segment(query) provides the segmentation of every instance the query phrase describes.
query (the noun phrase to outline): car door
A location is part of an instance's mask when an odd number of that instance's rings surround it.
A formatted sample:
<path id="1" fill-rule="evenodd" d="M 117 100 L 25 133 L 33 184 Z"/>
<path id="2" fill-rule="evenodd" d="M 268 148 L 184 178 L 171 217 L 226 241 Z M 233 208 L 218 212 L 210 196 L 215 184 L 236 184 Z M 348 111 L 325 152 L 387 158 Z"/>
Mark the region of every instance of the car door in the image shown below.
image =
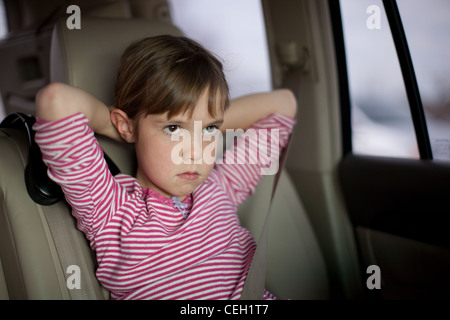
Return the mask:
<path id="1" fill-rule="evenodd" d="M 344 156 L 339 167 L 339 176 L 347 210 L 355 232 L 367 297 L 386 299 L 449 298 L 450 270 L 450 236 L 448 231 L 450 219 L 450 127 L 449 106 L 450 66 L 447 60 L 450 44 L 449 37 L 450 25 L 444 15 L 450 7 L 447 1 L 380 1 L 340 0 L 340 6 L 330 0 L 330 10 L 333 19 L 339 72 Z"/>

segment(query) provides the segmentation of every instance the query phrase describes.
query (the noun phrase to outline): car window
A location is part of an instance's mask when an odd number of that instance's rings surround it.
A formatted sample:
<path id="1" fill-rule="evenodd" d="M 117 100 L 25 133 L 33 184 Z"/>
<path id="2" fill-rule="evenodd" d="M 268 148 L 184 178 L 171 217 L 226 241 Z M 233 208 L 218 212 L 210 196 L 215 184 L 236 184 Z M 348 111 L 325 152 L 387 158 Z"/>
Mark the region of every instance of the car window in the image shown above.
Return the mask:
<path id="1" fill-rule="evenodd" d="M 448 16 L 450 11 L 450 0 L 430 0 L 425 2 L 418 0 L 398 0 L 397 2 L 408 42 L 423 105 L 434 159 L 450 160 L 450 42 L 450 20 Z"/>
<path id="2" fill-rule="evenodd" d="M 270 65 L 261 0 L 170 0 L 171 13 L 173 21 L 187 36 L 197 41 L 222 59 L 226 76 L 230 86 L 230 96 L 234 97 L 254 92 L 271 90 L 271 84 Z"/>
<path id="3" fill-rule="evenodd" d="M 3 0 L 0 0 L 0 40 L 4 38 L 6 38 L 5 37 L 7 33 L 7 22 L 5 9 Z"/>
<path id="4" fill-rule="evenodd" d="M 4 1 L 0 0 L 0 41 L 5 38 L 5 37 L 7 33 L 7 23 L 5 10 L 4 5 Z M 3 103 L 2 97 L 0 91 L 0 121 L 5 117 L 5 113 Z"/>
<path id="5" fill-rule="evenodd" d="M 341 0 L 342 18 L 350 94 L 352 122 L 352 145 L 353 153 L 357 154 L 409 158 L 419 158 L 417 143 L 402 75 L 390 29 L 381 0 Z"/>

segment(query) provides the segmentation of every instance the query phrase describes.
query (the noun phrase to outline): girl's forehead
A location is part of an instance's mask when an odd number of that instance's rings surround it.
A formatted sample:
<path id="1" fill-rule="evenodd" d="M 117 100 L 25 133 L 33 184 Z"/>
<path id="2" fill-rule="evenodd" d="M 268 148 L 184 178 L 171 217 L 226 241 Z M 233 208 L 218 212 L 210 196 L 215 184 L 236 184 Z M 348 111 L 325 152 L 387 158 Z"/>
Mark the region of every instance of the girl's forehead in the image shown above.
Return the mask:
<path id="1" fill-rule="evenodd" d="M 188 99 L 182 99 L 174 104 L 170 104 L 167 108 L 161 108 L 164 110 L 156 113 L 149 112 L 140 117 L 139 121 L 149 117 L 156 121 L 212 121 L 223 120 L 224 114 L 227 107 L 227 99 L 224 100 L 222 95 L 218 90 L 216 94 L 211 94 L 206 88 L 200 95 L 199 97 Z"/>
<path id="2" fill-rule="evenodd" d="M 224 117 L 224 111 L 218 108 L 212 116 L 207 108 L 200 107 L 196 107 L 192 112 L 181 112 L 176 114 L 169 118 L 167 112 L 160 117 L 166 119 L 166 121 L 179 122 L 184 122 L 188 123 L 196 121 L 209 122 L 222 121 Z"/>
<path id="3" fill-rule="evenodd" d="M 225 108 L 222 104 L 222 99 L 220 93 L 215 94 L 211 100 L 208 90 L 205 90 L 196 102 L 189 105 L 184 108 L 180 108 L 180 112 L 177 113 L 171 116 L 169 120 L 176 119 L 194 120 L 219 119 L 223 118 Z M 169 118 L 169 113 L 166 113 L 167 118 Z"/>
<path id="4" fill-rule="evenodd" d="M 145 117 L 152 122 L 164 124 L 168 123 L 175 124 L 187 124 L 192 123 L 196 121 L 201 121 L 207 123 L 222 122 L 224 117 L 224 110 L 217 108 L 217 109 L 214 115 L 211 115 L 207 109 L 209 108 L 197 107 L 191 112 L 186 111 L 178 113 L 169 117 L 169 112 L 162 113 L 158 114 L 151 114 Z"/>

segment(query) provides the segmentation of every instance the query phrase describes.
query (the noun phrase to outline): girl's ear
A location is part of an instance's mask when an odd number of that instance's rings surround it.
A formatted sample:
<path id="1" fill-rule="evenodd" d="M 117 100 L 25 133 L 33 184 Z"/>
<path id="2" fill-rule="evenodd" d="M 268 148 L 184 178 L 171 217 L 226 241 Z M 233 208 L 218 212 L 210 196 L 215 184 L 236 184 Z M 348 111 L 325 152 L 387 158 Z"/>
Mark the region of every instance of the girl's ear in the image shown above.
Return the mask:
<path id="1" fill-rule="evenodd" d="M 127 142 L 130 143 L 134 143 L 135 141 L 135 136 L 134 134 L 135 130 L 134 125 L 134 121 L 128 117 L 126 113 L 123 111 L 119 109 L 116 109 L 112 110 L 110 115 L 111 119 L 111 121 L 116 128 L 121 137 Z"/>

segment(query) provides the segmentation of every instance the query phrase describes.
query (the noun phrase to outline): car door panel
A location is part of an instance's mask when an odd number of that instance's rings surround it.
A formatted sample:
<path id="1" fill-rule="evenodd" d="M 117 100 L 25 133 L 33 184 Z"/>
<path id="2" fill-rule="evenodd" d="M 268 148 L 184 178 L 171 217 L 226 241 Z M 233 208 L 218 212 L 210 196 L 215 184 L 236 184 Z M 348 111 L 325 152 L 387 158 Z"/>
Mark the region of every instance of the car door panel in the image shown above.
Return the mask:
<path id="1" fill-rule="evenodd" d="M 380 268 L 381 280 L 380 290 L 366 290 L 367 293 L 383 299 L 436 298 L 450 297 L 447 288 L 450 284 L 450 277 L 448 271 L 450 267 L 450 238 L 447 231 L 450 220 L 449 212 L 450 205 L 448 201 L 450 174 L 450 163 L 444 162 L 349 155 L 340 164 L 340 177 L 349 215 L 354 226 L 363 269 L 373 264 Z M 370 276 L 364 270 L 366 278 Z"/>
<path id="2" fill-rule="evenodd" d="M 447 233 L 450 220 L 450 203 L 447 198 L 450 193 L 450 163 L 421 160 L 403 159 L 349 155 L 341 163 L 341 170 L 342 184 L 350 216 L 355 225 L 367 227 L 443 247 L 450 248 L 450 238 Z"/>
<path id="3" fill-rule="evenodd" d="M 339 179 L 347 211 L 353 226 L 359 254 L 363 286 L 368 297 L 379 299 L 419 299 L 450 298 L 450 294 L 447 289 L 450 283 L 449 269 L 450 265 L 450 239 L 448 233 L 450 205 L 448 198 L 450 191 L 450 161 L 433 160 L 419 88 L 415 78 L 414 69 L 396 2 L 386 0 L 382 2 L 388 14 L 388 21 L 384 23 L 385 28 L 391 28 L 402 73 L 415 130 L 417 145 L 421 159 L 413 159 L 355 154 L 352 149 L 352 134 L 351 101 L 344 45 L 340 28 L 335 28 L 335 38 L 340 77 L 340 86 L 342 114 L 344 155 L 339 165 Z M 368 270 L 370 266 L 378 267 L 381 285 L 375 289 L 370 282 L 375 274 Z M 335 20 L 344 18 L 335 13 Z"/>

